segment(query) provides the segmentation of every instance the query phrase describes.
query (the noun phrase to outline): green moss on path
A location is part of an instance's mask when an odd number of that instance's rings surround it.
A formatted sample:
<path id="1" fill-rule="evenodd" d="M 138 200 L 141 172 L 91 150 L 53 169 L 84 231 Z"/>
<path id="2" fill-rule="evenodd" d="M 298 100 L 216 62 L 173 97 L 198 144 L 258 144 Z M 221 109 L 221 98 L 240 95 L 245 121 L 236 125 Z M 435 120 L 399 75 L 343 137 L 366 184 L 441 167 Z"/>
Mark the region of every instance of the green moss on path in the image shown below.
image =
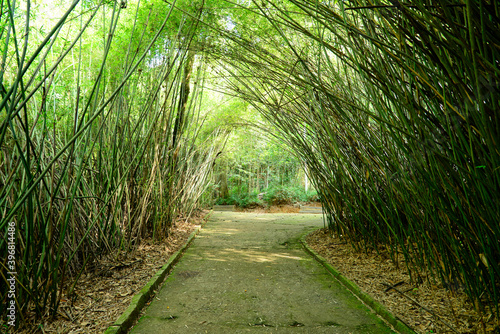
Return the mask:
<path id="1" fill-rule="evenodd" d="M 290 333 L 389 333 L 393 332 L 376 315 L 336 281 L 325 269 L 308 255 L 299 245 L 300 236 L 309 231 L 323 226 L 322 215 L 272 214 L 262 214 L 227 212 L 216 212 L 177 265 L 146 311 L 143 317 L 131 332 L 135 334 L 146 333 L 257 333 L 265 332 Z"/>

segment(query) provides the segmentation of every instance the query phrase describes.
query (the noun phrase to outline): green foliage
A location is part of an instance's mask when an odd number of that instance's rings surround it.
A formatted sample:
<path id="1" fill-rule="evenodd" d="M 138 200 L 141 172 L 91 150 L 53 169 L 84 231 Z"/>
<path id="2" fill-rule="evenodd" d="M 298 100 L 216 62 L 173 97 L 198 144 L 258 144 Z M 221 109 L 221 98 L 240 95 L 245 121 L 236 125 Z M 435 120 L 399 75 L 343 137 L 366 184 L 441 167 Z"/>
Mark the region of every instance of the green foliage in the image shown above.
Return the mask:
<path id="1" fill-rule="evenodd" d="M 18 227 L 18 303 L 20 311 L 57 312 L 61 288 L 95 256 L 130 244 L 145 234 L 165 235 L 176 215 L 193 211 L 200 198 L 208 202 L 210 191 L 230 190 L 217 202 L 247 207 L 262 205 L 257 194 L 264 192 L 267 205 L 309 201 L 317 195 L 301 190 L 305 164 L 327 212 L 330 229 L 349 238 L 356 248 L 391 248 L 393 257 L 404 256 L 412 278 L 432 274 L 445 282 L 458 281 L 477 304 L 499 314 L 500 278 L 500 180 L 499 125 L 500 91 L 498 3 L 485 1 L 392 3 L 355 1 L 326 3 L 295 0 L 240 3 L 229 11 L 226 2 L 178 0 L 175 11 L 163 0 L 128 1 L 128 8 L 120 8 L 115 1 L 85 1 L 68 10 L 66 2 L 36 1 L 28 14 L 27 2 L 1 1 L 0 32 L 0 191 L 1 231 L 14 219 Z M 223 98 L 221 94 L 201 94 L 201 88 L 232 91 L 232 98 Z M 4 276 L 0 282 L 0 294 L 5 299 L 6 283 Z M 0 254 L 6 254 L 5 238 L 0 241 Z M 209 180 L 212 167 L 220 179 Z M 48 12 L 62 20 L 46 19 Z M 210 56 L 210 67 L 202 62 Z"/>
<path id="2" fill-rule="evenodd" d="M 259 199 L 259 195 L 256 191 L 249 193 L 247 185 L 244 184 L 240 188 L 239 186 L 231 187 L 229 195 L 227 198 L 220 197 L 216 199 L 215 204 L 220 205 L 235 205 L 242 208 L 251 208 L 278 205 L 288 205 L 300 202 L 311 202 L 318 201 L 317 191 L 305 191 L 302 186 L 295 186 L 291 185 L 285 186 L 280 186 L 280 185 L 267 188 L 262 194 L 262 199 Z"/>
<path id="3" fill-rule="evenodd" d="M 301 186 L 297 186 L 289 185 L 287 186 L 277 186 L 268 188 L 263 196 L 263 200 L 269 205 L 281 205 L 292 204 L 298 202 L 312 202 L 318 200 L 316 191 L 307 191 Z"/>
<path id="4" fill-rule="evenodd" d="M 215 190 L 216 203 L 234 204 L 243 207 L 264 205 L 257 198 L 257 194 L 273 187 L 294 184 L 298 190 L 303 174 L 303 164 L 279 143 L 277 139 L 272 137 L 269 125 L 265 123 L 254 108 L 250 108 L 248 103 L 236 98 L 225 98 L 218 94 L 206 94 L 202 103 L 202 108 L 207 108 L 204 131 L 209 131 L 209 129 L 220 128 L 230 134 L 226 143 L 225 148 L 217 160 L 214 176 L 220 178 L 214 182 L 219 185 L 219 191 Z M 227 187 L 229 193 L 223 194 L 220 187 Z M 216 80 L 212 84 L 217 84 Z"/>
<path id="5" fill-rule="evenodd" d="M 500 72 L 500 51 L 496 46 L 499 6 L 488 1 L 415 3 L 410 4 L 356 1 L 328 3 L 290 0 L 295 7 L 277 2 L 253 2 L 260 19 L 265 18 L 276 29 L 257 44 L 234 37 L 242 56 L 224 58 L 235 82 L 227 85 L 235 94 L 247 100 L 266 117 L 307 165 L 313 182 L 329 215 L 329 225 L 332 230 L 349 238 L 356 248 L 391 248 L 393 257 L 403 254 L 413 279 L 432 274 L 444 283 L 457 279 L 476 304 L 499 316 L 500 259 L 500 157 L 499 144 Z M 291 196 L 288 191 L 280 191 L 278 198 Z"/>
<path id="6" fill-rule="evenodd" d="M 258 193 L 254 192 L 249 193 L 247 185 L 245 183 L 240 187 L 236 186 L 231 188 L 230 191 L 229 196 L 225 198 L 221 197 L 216 199 L 215 204 L 220 205 L 234 205 L 241 208 L 250 208 L 263 207 L 264 203 L 258 198 Z"/>
<path id="7" fill-rule="evenodd" d="M 68 8 L 68 3 L 37 2 L 31 13 L 23 2 L 7 12 L 5 4 L 14 5 L 13 1 L 1 1 L 0 23 L 6 28 L 1 31 L 0 82 L 0 227 L 3 236 L 11 224 L 15 225 L 16 268 L 8 270 L 16 272 L 16 318 L 57 314 L 64 287 L 69 295 L 85 267 L 99 260 L 100 256 L 120 248 L 128 250 L 145 236 L 161 238 L 168 234 L 175 218 L 179 215 L 189 217 L 210 185 L 210 174 L 216 156 L 227 136 L 216 128 L 204 134 L 205 142 L 196 141 L 201 122 L 198 114 L 200 101 L 199 86 L 193 84 L 190 93 L 179 88 L 189 86 L 189 78 L 200 80 L 200 72 L 194 71 L 189 42 L 194 35 L 194 27 L 185 26 L 181 37 L 171 31 L 168 13 L 172 7 L 160 1 L 143 2 L 144 6 L 134 6 L 131 0 L 127 9 L 122 9 L 113 2 L 106 5 Z M 0 283 L 0 303 L 8 304 L 8 276 L 3 274 Z M 0 238 L 0 262 L 6 264 L 7 238 Z M 180 118 L 186 124 L 177 131 L 174 141 L 174 125 Z M 34 31 L 23 31 L 29 18 Z M 50 11 L 51 17 L 64 18 L 53 21 L 42 17 Z M 204 58 L 198 57 L 195 65 L 203 68 Z"/>

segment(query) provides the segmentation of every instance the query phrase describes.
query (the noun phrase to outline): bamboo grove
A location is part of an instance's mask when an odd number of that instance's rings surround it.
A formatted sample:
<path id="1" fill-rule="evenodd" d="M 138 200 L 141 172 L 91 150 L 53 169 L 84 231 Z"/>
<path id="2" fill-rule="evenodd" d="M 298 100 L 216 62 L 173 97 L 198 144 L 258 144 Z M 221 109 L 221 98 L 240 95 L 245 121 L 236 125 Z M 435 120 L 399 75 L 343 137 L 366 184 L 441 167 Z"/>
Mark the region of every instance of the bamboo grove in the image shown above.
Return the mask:
<path id="1" fill-rule="evenodd" d="M 500 165 L 500 7 L 496 1 L 328 1 L 299 0 L 238 2 L 217 0 L 203 2 L 157 1 L 119 1 L 75 1 L 49 29 L 30 30 L 30 1 L 0 0 L 0 90 L 0 166 L 1 254 L 6 254 L 8 223 L 16 222 L 18 308 L 42 314 L 56 311 L 62 289 L 70 289 L 88 262 L 118 247 L 128 249 L 147 234 L 163 237 L 178 214 L 187 215 L 198 205 L 209 184 L 211 167 L 224 142 L 227 130 L 200 131 L 204 120 L 199 108 L 204 92 L 206 72 L 227 78 L 214 89 L 234 95 L 260 111 L 304 163 L 325 208 L 329 229 L 336 235 L 347 239 L 356 249 L 388 250 L 394 260 L 403 257 L 414 282 L 435 279 L 451 289 L 463 289 L 479 310 L 499 317 L 500 289 Z M 6 277 L 0 277 L 0 292 L 5 300 Z M 2 257 L 2 274 L 7 261 Z"/>
<path id="2" fill-rule="evenodd" d="M 198 108 L 202 95 L 204 60 L 191 50 L 194 43 L 202 43 L 202 38 L 194 41 L 196 26 L 171 6 L 136 3 L 135 8 L 126 8 L 126 2 L 72 2 L 52 26 L 37 30 L 29 25 L 36 15 L 33 3 L 5 0 L 0 2 L 1 65 L 0 70 L 1 103 L 0 108 L 0 201 L 2 237 L 0 243 L 2 274 L 0 281 L 2 303 L 6 302 L 7 286 L 7 232 L 8 223 L 14 222 L 16 227 L 16 301 L 19 320 L 27 313 L 42 315 L 56 312 L 63 289 L 69 295 L 86 265 L 98 260 L 100 256 L 116 249 L 131 249 L 143 236 L 164 237 L 178 215 L 188 217 L 195 209 L 210 180 L 210 169 L 225 135 L 216 129 L 203 138 L 199 138 L 199 125 L 203 122 Z"/>
<path id="3" fill-rule="evenodd" d="M 251 9 L 257 19 L 270 25 L 274 33 L 259 37 L 259 44 L 251 39 L 255 31 L 228 35 L 234 46 L 233 51 L 219 50 L 220 65 L 228 75 L 227 88 L 259 109 L 279 130 L 280 134 L 305 162 L 324 205 L 329 227 L 337 236 L 347 238 L 356 249 L 389 250 L 393 259 L 403 257 L 414 282 L 433 279 L 452 289 L 463 289 L 479 310 L 498 317 L 500 296 L 500 135 L 500 6 L 494 1 L 419 1 L 408 4 L 397 1 L 366 2 L 362 1 L 326 2 L 291 0 L 287 2 L 254 1 Z"/>

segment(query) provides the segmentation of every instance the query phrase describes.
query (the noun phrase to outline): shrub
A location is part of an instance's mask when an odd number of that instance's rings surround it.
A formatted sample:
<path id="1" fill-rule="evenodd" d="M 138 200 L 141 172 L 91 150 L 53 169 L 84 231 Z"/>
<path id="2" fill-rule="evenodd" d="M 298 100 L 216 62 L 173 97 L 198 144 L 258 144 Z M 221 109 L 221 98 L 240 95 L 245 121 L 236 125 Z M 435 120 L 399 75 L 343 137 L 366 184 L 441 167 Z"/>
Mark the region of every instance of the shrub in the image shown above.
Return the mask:
<path id="1" fill-rule="evenodd" d="M 308 202 L 317 200 L 318 197 L 316 191 L 310 191 L 306 192 L 301 186 L 276 186 L 268 189 L 266 193 L 264 194 L 263 199 L 268 205 L 284 205 L 291 204 L 297 202 Z"/>

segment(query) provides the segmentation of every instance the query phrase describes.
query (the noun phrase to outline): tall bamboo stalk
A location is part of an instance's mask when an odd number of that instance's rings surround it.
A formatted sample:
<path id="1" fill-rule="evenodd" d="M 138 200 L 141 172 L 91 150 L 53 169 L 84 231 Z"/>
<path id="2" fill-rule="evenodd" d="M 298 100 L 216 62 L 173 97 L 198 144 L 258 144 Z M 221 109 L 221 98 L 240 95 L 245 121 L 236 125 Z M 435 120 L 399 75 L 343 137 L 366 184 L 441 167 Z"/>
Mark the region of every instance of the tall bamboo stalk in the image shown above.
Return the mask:
<path id="1" fill-rule="evenodd" d="M 89 10 L 77 1 L 71 4 L 62 17 L 41 41 L 30 28 L 30 2 L 21 4 L 12 0 L 3 0 L 1 6 L 0 22 L 2 38 L 0 78 L 1 88 L 0 115 L 0 209 L 2 213 L 0 223 L 0 250 L 1 258 L 0 301 L 7 306 L 9 288 L 7 263 L 8 231 L 11 221 L 15 224 L 15 265 L 17 321 L 22 323 L 27 315 L 56 314 L 62 294 L 71 291 L 80 272 L 104 254 L 118 248 L 127 249 L 143 237 L 153 235 L 158 238 L 167 235 L 177 215 L 187 216 L 195 209 L 197 201 L 206 186 L 221 135 L 214 131 L 212 146 L 200 144 L 195 135 L 187 130 L 198 125 L 199 85 L 192 85 L 191 93 L 179 96 L 178 88 L 183 81 L 182 73 L 193 64 L 185 61 L 195 29 L 186 25 L 182 29 L 185 38 L 178 39 L 166 28 L 176 4 L 146 9 L 138 1 L 133 15 L 124 11 L 116 1 L 110 5 L 101 2 Z M 134 20 L 124 55 L 117 37 L 124 24 L 123 15 Z M 177 151 L 172 150 L 174 121 L 179 116 L 178 101 L 183 101 L 184 128 L 176 130 Z M 151 22 L 151 12 L 164 11 L 161 22 Z M 94 41 L 95 31 L 102 31 L 102 41 Z M 196 72 L 196 80 L 202 83 L 202 72 Z M 202 65 L 204 60 L 200 57 L 197 64 Z"/>
<path id="2" fill-rule="evenodd" d="M 240 36 L 228 36 L 233 42 L 233 53 L 218 51 L 222 60 L 220 64 L 233 79 L 228 82 L 229 89 L 255 106 L 276 126 L 289 144 L 308 165 L 313 183 L 320 194 L 327 213 L 330 228 L 338 235 L 346 236 L 356 248 L 389 249 L 393 259 L 403 256 L 413 279 L 437 279 L 447 286 L 462 288 L 483 311 L 499 315 L 500 253 L 500 155 L 498 144 L 500 137 L 499 116 L 500 78 L 498 38 L 499 25 L 497 4 L 484 1 L 436 1 L 412 3 L 351 1 L 335 3 L 321 3 L 313 1 L 292 0 L 288 3 L 254 1 L 252 5 L 276 32 L 258 45 Z"/>

